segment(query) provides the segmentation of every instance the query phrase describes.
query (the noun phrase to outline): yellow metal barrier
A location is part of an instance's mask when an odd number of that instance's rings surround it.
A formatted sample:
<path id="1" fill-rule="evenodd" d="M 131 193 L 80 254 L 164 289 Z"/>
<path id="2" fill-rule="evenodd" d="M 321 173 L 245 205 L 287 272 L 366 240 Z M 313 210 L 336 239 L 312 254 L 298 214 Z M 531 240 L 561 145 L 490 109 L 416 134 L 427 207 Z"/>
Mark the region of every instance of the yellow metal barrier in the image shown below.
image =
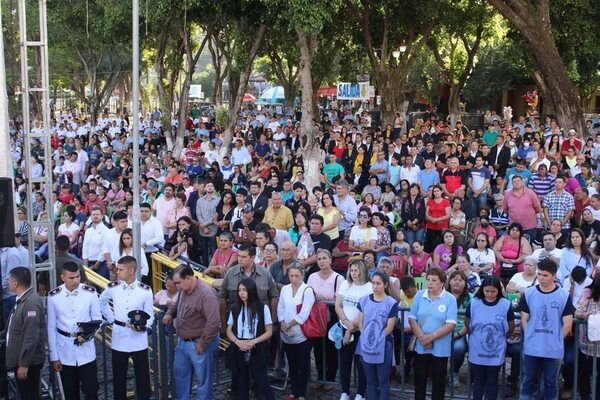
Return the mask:
<path id="1" fill-rule="evenodd" d="M 166 255 L 160 252 L 156 252 L 151 255 L 152 262 L 153 280 L 153 288 L 161 288 L 164 282 L 166 274 L 163 271 L 163 267 L 174 269 L 178 267 L 180 263 L 172 259 Z M 195 270 L 195 276 L 213 287 L 214 287 L 215 278 L 209 276 Z"/>

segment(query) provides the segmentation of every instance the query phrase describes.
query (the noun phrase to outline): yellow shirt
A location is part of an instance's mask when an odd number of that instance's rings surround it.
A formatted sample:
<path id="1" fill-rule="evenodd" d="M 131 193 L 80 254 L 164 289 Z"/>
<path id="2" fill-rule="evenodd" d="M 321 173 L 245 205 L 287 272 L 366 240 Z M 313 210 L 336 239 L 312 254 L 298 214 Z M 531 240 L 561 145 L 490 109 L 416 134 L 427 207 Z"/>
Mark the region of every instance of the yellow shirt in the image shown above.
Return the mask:
<path id="1" fill-rule="evenodd" d="M 362 165 L 363 163 L 364 158 L 364 154 L 358 154 L 355 160 L 353 168 L 353 172 L 355 175 L 358 171 L 358 167 Z"/>
<path id="2" fill-rule="evenodd" d="M 286 231 L 293 226 L 294 222 L 291 210 L 285 206 L 281 206 L 280 208 L 276 210 L 270 205 L 265 212 L 264 217 L 262 222 L 267 224 L 273 228 Z"/>
<path id="3" fill-rule="evenodd" d="M 324 208 L 320 208 L 317 212 L 317 214 L 322 216 L 324 220 L 323 227 L 328 226 L 333 223 L 334 218 L 337 213 L 339 213 L 338 209 L 334 209 L 328 213 L 326 213 Z M 335 225 L 333 228 L 327 231 L 322 231 L 329 236 L 331 240 L 337 239 L 339 236 L 339 231 Z"/>

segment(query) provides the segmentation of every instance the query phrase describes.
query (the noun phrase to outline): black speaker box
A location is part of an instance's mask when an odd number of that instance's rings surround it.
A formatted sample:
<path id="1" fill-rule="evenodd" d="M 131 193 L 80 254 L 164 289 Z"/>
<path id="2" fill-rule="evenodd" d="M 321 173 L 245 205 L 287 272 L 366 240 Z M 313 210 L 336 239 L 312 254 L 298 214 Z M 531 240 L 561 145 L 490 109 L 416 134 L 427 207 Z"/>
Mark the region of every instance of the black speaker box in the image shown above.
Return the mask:
<path id="1" fill-rule="evenodd" d="M 14 202 L 13 181 L 9 178 L 0 178 L 0 247 L 13 247 L 15 244 L 15 232 L 14 209 Z"/>

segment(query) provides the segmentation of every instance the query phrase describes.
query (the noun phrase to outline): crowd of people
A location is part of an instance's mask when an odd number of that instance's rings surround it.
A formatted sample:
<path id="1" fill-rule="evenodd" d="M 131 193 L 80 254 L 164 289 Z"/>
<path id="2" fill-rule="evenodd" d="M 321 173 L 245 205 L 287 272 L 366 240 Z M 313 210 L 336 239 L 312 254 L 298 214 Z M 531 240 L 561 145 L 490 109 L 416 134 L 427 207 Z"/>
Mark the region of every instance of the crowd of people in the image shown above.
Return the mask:
<path id="1" fill-rule="evenodd" d="M 505 395 L 569 399 L 574 389 L 574 351 L 579 351 L 578 396 L 591 398 L 591 366 L 596 354 L 584 328 L 574 339 L 573 317 L 585 320 L 596 314 L 600 303 L 600 276 L 595 274 L 600 254 L 600 118 L 587 121 L 588 132 L 563 131 L 555 119 L 522 116 L 511 122 L 489 112 L 482 129 L 470 130 L 459 121 L 452 127 L 433 113 L 427 120 L 417 119 L 406 133 L 401 116 L 385 126 L 377 126 L 368 111 L 336 103 L 322 110 L 313 128 L 320 148 L 320 185 L 310 188 L 304 174 L 303 137 L 295 112 L 279 108 L 246 108 L 241 111 L 230 148 L 219 156 L 225 130 L 194 106 L 184 127 L 170 126 L 185 134 L 184 148 L 179 157 L 167 148 L 159 110 L 140 117 L 140 143 L 132 143 L 129 117 L 103 115 L 92 125 L 87 118 L 57 114 L 52 126 L 52 154 L 46 155 L 39 139 L 31 139 L 32 165 L 26 164 L 22 145 L 27 136 L 14 122 L 10 131 L 17 213 L 15 247 L 2 249 L 3 311 L 10 347 L 21 348 L 19 356 L 7 357 L 7 368 L 15 371 L 22 399 L 35 398 L 42 360 L 35 349 L 47 340 L 53 370 L 60 372 L 67 399 L 78 398 L 79 387 L 90 400 L 98 393 L 92 334 L 99 325 L 78 324 L 96 321 L 113 324 L 112 352 L 114 399 L 125 398 L 127 362 L 133 359 L 137 396 L 150 398 L 147 328 L 154 324 L 153 304 L 164 309 L 165 332 L 175 337 L 173 364 L 174 399 L 188 399 L 195 373 L 197 399 L 212 399 L 214 360 L 220 338 L 228 339 L 227 364 L 232 372 L 231 396 L 247 400 L 251 391 L 265 399 L 274 399 L 269 381 L 287 372 L 290 382 L 289 400 L 306 398 L 314 356 L 315 390 L 332 391 L 340 384 L 340 400 L 388 399 L 393 376 L 413 380 L 416 399 L 425 399 L 429 376 L 432 399 L 444 399 L 447 385 L 461 387 L 461 367 L 468 360 L 474 399 L 496 399 L 501 367 L 511 358 Z M 48 258 L 48 232 L 26 220 L 26 191 L 31 189 L 33 218 L 46 218 L 46 196 L 52 200 L 58 283 L 40 273 L 38 288 L 32 288 L 27 249 L 33 246 L 38 259 Z M 214 280 L 213 287 L 196 278 L 191 268 L 182 266 L 167 276 L 165 289 L 153 287 L 150 256 L 159 250 L 175 260 L 190 260 Z M 141 146 L 140 207 L 142 258 L 133 254 L 133 145 Z M 25 168 L 38 177 L 44 173 L 44 157 L 51 157 L 54 186 L 27 185 Z M 326 311 L 327 340 L 308 333 L 306 327 L 322 306 Z M 112 281 L 102 293 L 87 283 L 83 266 Z M 32 324 L 38 324 L 38 340 L 21 340 Z M 40 296 L 48 295 L 48 307 L 44 309 Z M 351 388 L 353 365 L 358 385 Z"/>

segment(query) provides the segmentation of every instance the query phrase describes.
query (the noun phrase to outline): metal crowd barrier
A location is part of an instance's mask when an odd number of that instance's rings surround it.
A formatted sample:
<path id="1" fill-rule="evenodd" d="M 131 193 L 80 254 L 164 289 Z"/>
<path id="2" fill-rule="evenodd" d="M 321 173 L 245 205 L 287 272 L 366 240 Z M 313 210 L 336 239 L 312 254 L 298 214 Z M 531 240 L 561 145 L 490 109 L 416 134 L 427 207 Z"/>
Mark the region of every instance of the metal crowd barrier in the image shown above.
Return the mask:
<path id="1" fill-rule="evenodd" d="M 394 334 L 400 333 L 400 358 L 396 362 L 396 367 L 400 369 L 399 383 L 391 382 L 391 393 L 402 394 L 414 394 L 414 387 L 408 384 L 403 372 L 406 358 L 406 335 L 404 331 L 404 319 L 408 317 L 409 308 L 401 307 Z M 460 386 L 464 389 L 459 391 L 451 385 L 454 374 L 454 351 L 448 359 L 449 366 L 448 370 L 449 384 L 446 391 L 446 398 L 453 399 L 472 399 L 471 380 L 471 370 L 468 360 L 468 350 L 463 365 L 466 369 L 467 383 Z M 577 378 L 579 374 L 579 367 L 578 362 L 580 355 L 580 348 L 579 333 L 581 329 L 588 329 L 585 321 L 574 319 L 573 330 L 574 350 L 572 399 L 578 399 L 577 391 L 578 385 Z M 507 355 L 499 377 L 499 398 L 507 398 L 505 390 L 508 375 L 506 371 L 509 367 L 506 362 L 513 357 Z M 594 356 L 592 361 L 591 392 L 591 399 L 595 398 L 598 389 L 596 383 L 598 358 Z M 328 340 L 325 336 L 319 341 L 323 347 L 322 367 L 324 375 L 328 364 L 325 347 Z M 336 381 L 320 381 L 313 378 L 313 382 L 332 384 L 337 386 L 342 391 L 339 385 L 340 373 L 339 350 L 338 352 L 338 375 Z M 522 381 L 522 343 L 520 349 L 519 356 L 521 360 L 519 374 L 519 385 Z M 354 391 L 357 385 L 356 368 L 355 366 L 351 385 Z M 593 354 L 596 354 L 598 344 L 596 341 L 593 345 Z M 336 302 L 326 301 L 327 306 L 334 306 Z M 517 386 L 517 392 L 512 398 L 518 398 L 518 392 L 521 387 Z M 515 313 L 515 319 L 520 319 L 520 314 Z M 454 349 L 454 337 L 451 345 Z M 411 368 L 411 374 L 415 370 Z"/>

